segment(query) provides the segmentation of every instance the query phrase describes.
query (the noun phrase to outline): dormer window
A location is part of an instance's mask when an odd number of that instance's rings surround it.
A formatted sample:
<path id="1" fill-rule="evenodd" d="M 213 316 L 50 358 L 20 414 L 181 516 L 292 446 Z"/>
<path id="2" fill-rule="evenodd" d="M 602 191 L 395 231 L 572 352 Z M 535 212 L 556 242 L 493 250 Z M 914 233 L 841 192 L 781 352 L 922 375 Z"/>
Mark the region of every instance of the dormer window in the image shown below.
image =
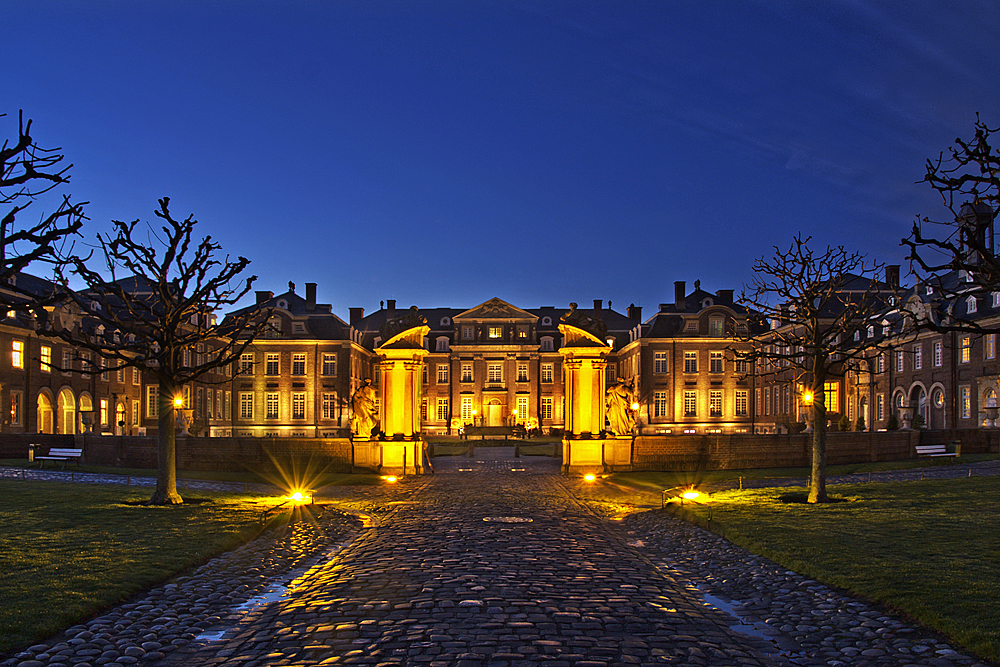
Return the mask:
<path id="1" fill-rule="evenodd" d="M 706 298 L 702 300 L 701 304 L 701 308 L 703 309 L 711 306 L 715 304 L 711 298 Z"/>
<path id="2" fill-rule="evenodd" d="M 304 322 L 299 322 L 297 321 L 292 323 L 293 333 L 300 334 L 305 333 L 305 326 Z"/>
<path id="3" fill-rule="evenodd" d="M 977 301 L 975 296 L 970 296 L 966 298 L 967 313 L 971 314 L 977 312 Z"/>
<path id="4" fill-rule="evenodd" d="M 855 331 L 854 333 L 853 340 L 856 342 L 860 341 L 860 331 Z"/>
<path id="5" fill-rule="evenodd" d="M 448 337 L 444 336 L 436 337 L 436 352 L 445 352 L 449 350 L 449 341 Z"/>
<path id="6" fill-rule="evenodd" d="M 992 307 L 995 308 L 1000 307 L 1000 292 L 992 292 Z"/>
<path id="7" fill-rule="evenodd" d="M 926 294 L 928 295 L 932 295 L 933 293 L 933 287 L 929 285 L 927 286 L 926 287 Z"/>
<path id="8" fill-rule="evenodd" d="M 869 338 L 873 338 L 874 336 L 875 327 L 873 325 L 869 325 L 867 328 L 867 337 Z"/>
<path id="9" fill-rule="evenodd" d="M 554 351 L 553 337 L 549 336 L 545 336 L 541 338 L 541 351 Z"/>
<path id="10" fill-rule="evenodd" d="M 544 316 L 541 320 L 542 327 L 543 326 L 550 326 L 552 325 L 552 321 L 551 317 L 547 316 Z"/>
<path id="11" fill-rule="evenodd" d="M 101 311 L 101 304 L 97 301 L 95 300 L 91 302 L 90 307 L 92 311 L 99 312 Z"/>
<path id="12" fill-rule="evenodd" d="M 287 310 L 288 306 L 288 302 L 286 300 L 282 299 L 275 304 L 279 307 L 279 308 Z"/>
<path id="13" fill-rule="evenodd" d="M 440 321 L 440 325 L 442 328 L 451 326 L 451 319 L 448 317 L 442 317 Z"/>
<path id="14" fill-rule="evenodd" d="M 698 331 L 698 320 L 691 320 L 686 323 L 685 331 Z"/>

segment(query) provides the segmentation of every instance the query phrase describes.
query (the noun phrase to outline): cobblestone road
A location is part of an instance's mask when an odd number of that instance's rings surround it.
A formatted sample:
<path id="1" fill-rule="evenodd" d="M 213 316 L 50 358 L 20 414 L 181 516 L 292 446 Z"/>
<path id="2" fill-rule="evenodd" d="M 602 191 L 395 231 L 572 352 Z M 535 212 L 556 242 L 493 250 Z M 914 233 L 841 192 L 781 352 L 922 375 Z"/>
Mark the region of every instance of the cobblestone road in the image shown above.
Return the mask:
<path id="1" fill-rule="evenodd" d="M 316 567 L 287 595 L 211 641 L 196 641 L 170 655 L 165 663 L 183 665 L 245 665 L 381 664 L 482 666 L 539 664 L 590 667 L 610 665 L 780 665 L 780 659 L 764 654 L 771 644 L 732 633 L 718 612 L 706 606 L 684 586 L 661 573 L 651 562 L 619 539 L 572 497 L 552 460 L 486 460 L 478 459 L 435 460 L 436 475 L 418 480 L 414 492 L 375 527 L 371 527 L 329 561 Z"/>

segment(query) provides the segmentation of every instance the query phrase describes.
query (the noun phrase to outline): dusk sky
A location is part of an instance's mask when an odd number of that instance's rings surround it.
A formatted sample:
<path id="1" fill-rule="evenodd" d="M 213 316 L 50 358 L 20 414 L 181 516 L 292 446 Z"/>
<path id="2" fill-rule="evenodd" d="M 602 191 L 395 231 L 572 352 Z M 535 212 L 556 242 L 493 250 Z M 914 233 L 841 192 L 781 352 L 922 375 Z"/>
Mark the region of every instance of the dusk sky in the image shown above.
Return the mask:
<path id="1" fill-rule="evenodd" d="M 69 191 L 75 201 L 89 201 L 86 238 L 108 229 L 110 220 L 154 219 L 157 198 L 169 195 L 175 216 L 193 214 L 226 251 L 251 258 L 258 288 L 282 292 L 288 283 L 318 282 L 318 298 L 346 320 L 351 305 L 375 311 L 382 299 L 396 299 L 400 307 L 471 307 L 496 296 L 524 308 L 603 300 L 622 312 L 632 301 L 650 315 L 661 302 L 673 302 L 673 281 L 700 281 L 709 292 L 748 284 L 752 262 L 801 231 L 819 246 L 842 244 L 882 262 L 904 263 L 900 243 L 917 215 L 941 219 L 947 211 L 922 179 L 925 160 L 971 134 L 977 110 L 990 126 L 1000 125 L 1000 3 L 958 1 L 802 2 L 454 1 L 209 2 L 0 0 L 3 19 L 0 139 L 15 139 L 18 108 L 34 119 L 33 136 L 44 146 L 61 146 L 74 167 Z"/>

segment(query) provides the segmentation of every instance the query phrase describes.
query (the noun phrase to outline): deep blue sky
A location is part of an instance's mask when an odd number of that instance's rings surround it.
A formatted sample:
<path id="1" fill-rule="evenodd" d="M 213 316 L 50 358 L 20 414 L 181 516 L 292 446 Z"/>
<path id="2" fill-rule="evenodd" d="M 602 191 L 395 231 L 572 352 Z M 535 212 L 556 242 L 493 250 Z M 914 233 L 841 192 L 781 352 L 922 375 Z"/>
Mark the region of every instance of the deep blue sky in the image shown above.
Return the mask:
<path id="1" fill-rule="evenodd" d="M 611 299 L 617 311 L 634 302 L 651 315 L 657 303 L 673 301 L 673 280 L 700 281 L 710 292 L 747 284 L 752 261 L 802 230 L 820 245 L 841 244 L 885 262 L 902 262 L 900 242 L 917 215 L 943 216 L 936 194 L 921 184 L 924 160 L 970 134 L 977 110 L 992 125 L 1000 124 L 1000 2 L 846 2 L 495 1 L 167 2 L 0 0 L 3 19 L 0 137 L 13 137 L 18 108 L 35 120 L 34 135 L 43 145 L 60 145 L 75 166 L 70 191 L 76 200 L 90 200 L 88 238 L 116 219 L 152 219 L 157 197 L 170 196 L 175 215 L 194 214 L 227 251 L 249 257 L 260 289 L 285 290 L 287 282 L 318 282 L 319 298 L 346 319 L 348 306 L 377 310 L 379 299 L 397 298 L 400 306 L 470 307 L 496 295 L 524 308 Z"/>

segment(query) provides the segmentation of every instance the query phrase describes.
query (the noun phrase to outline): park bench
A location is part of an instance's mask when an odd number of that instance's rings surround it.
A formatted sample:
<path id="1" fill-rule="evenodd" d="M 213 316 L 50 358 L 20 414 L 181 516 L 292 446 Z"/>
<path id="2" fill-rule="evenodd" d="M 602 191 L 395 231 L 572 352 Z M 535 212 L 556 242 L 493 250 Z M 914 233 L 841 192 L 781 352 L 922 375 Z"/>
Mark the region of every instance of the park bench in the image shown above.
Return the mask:
<path id="1" fill-rule="evenodd" d="M 39 468 L 41 468 L 45 460 L 58 461 L 63 462 L 64 469 L 67 461 L 74 460 L 78 465 L 83 452 L 82 449 L 66 448 L 50 448 L 47 454 L 42 456 L 35 455 L 34 460 L 39 462 Z"/>
<path id="2" fill-rule="evenodd" d="M 960 452 L 956 451 L 948 452 L 945 444 L 939 444 L 935 445 L 916 445 L 916 452 L 918 456 L 936 457 L 951 456 L 959 456 Z"/>

